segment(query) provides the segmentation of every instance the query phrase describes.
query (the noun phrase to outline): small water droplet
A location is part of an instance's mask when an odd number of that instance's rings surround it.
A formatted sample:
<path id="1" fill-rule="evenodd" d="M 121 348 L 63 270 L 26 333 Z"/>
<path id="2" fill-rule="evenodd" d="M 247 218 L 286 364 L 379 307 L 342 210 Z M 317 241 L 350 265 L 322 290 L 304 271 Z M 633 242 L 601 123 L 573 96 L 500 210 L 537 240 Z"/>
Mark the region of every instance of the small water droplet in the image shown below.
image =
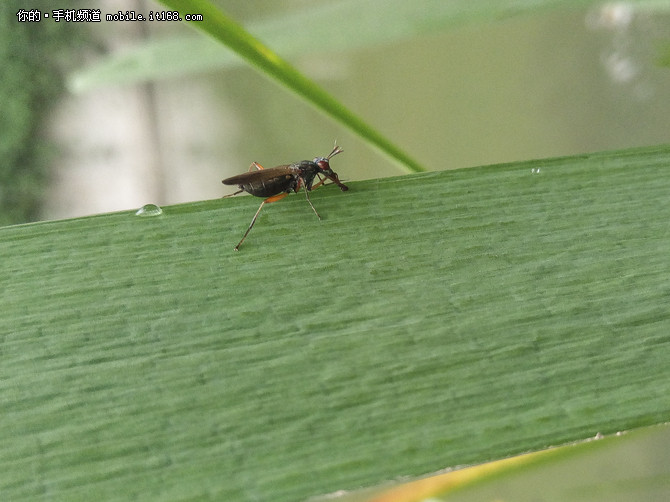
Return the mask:
<path id="1" fill-rule="evenodd" d="M 148 217 L 157 216 L 162 214 L 162 209 L 158 206 L 154 204 L 146 204 L 135 213 L 136 216 Z"/>

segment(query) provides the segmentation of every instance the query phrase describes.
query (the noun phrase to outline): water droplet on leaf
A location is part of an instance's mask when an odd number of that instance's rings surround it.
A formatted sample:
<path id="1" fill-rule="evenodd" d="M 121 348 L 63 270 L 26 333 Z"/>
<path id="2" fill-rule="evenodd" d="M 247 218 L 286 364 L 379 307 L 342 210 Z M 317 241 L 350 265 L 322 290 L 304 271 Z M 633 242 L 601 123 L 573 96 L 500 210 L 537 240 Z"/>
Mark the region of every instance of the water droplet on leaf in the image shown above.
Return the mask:
<path id="1" fill-rule="evenodd" d="M 146 204 L 135 213 L 136 216 L 141 216 L 146 217 L 157 216 L 162 214 L 162 209 L 158 206 L 154 204 Z"/>

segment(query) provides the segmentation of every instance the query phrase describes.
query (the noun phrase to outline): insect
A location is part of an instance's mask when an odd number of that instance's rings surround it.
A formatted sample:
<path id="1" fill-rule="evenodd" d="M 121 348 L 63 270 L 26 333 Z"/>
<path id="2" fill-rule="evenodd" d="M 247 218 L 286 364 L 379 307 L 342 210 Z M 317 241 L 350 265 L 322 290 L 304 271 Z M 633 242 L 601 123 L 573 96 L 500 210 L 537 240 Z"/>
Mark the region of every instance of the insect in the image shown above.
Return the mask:
<path id="1" fill-rule="evenodd" d="M 241 240 L 234 249 L 237 251 L 253 227 L 260 212 L 265 204 L 275 202 L 282 199 L 290 193 L 299 191 L 304 186 L 307 201 L 320 221 L 320 216 L 312 204 L 308 193 L 328 180 L 339 186 L 342 191 L 348 190 L 347 186 L 340 182 L 338 176 L 330 167 L 329 161 L 334 156 L 344 151 L 336 144 L 330 154 L 326 157 L 316 157 L 311 161 L 307 160 L 266 169 L 256 162 L 252 163 L 248 172 L 222 180 L 224 185 L 237 185 L 241 190 L 223 197 L 231 197 L 245 191 L 255 196 L 266 197 L 255 214 L 249 226 Z M 320 180 L 313 186 L 315 178 Z"/>

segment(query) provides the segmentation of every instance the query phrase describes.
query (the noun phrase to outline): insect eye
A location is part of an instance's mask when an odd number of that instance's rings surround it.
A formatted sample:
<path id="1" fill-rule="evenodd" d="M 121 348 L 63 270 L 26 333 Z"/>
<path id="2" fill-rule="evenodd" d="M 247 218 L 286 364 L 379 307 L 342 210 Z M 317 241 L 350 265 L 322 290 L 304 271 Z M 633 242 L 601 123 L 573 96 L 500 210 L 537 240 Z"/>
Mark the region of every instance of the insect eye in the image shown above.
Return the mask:
<path id="1" fill-rule="evenodd" d="M 320 158 L 315 161 L 321 170 L 326 172 L 330 172 L 331 170 L 328 160 L 321 158 Z"/>

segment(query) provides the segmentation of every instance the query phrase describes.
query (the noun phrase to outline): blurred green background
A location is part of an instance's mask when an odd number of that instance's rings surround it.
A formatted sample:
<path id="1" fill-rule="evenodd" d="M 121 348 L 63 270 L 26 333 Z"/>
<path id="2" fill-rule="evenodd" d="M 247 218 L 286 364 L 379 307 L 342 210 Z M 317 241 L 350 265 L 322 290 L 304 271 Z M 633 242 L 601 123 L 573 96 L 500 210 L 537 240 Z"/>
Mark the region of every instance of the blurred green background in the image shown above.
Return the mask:
<path id="1" fill-rule="evenodd" d="M 87 35 L 71 25 L 48 23 L 41 24 L 19 23 L 17 15 L 24 2 L 9 1 L 0 4 L 0 110 L 0 225 L 36 220 L 40 218 L 44 192 L 48 186 L 51 165 L 56 153 L 53 144 L 45 137 L 44 124 L 57 101 L 62 97 L 64 91 L 63 78 L 66 71 L 75 69 L 68 59 L 71 54 L 85 46 Z M 46 9 L 52 3 L 44 0 L 37 0 L 29 6 L 35 9 Z"/>
<path id="2" fill-rule="evenodd" d="M 363 33 L 345 2 L 293 0 L 281 3 L 259 0 L 240 2 L 218 0 L 214 2 L 421 163 L 436 170 L 663 143 L 667 142 L 670 85 L 668 69 L 656 64 L 670 35 L 666 3 L 538 2 L 539 8 L 501 8 L 506 2 L 469 9 L 470 2 L 456 2 L 458 16 L 430 18 L 437 4 L 428 0 L 415 2 L 410 8 L 419 12 L 416 31 L 400 33 L 387 2 L 371 2 L 376 10 Z M 3 72 L 0 106 L 4 124 L 0 136 L 3 155 L 0 223 L 6 224 L 127 209 L 148 203 L 167 204 L 219 197 L 226 192 L 219 179 L 246 170 L 252 160 L 270 166 L 326 154 L 335 139 L 346 149 L 334 167 L 344 179 L 362 179 L 399 174 L 398 168 L 355 136 L 256 71 L 237 63 L 224 68 L 206 64 L 193 70 L 187 64 L 204 56 L 192 53 L 158 70 L 166 78 L 116 84 L 124 78 L 124 64 L 114 69 L 108 83 L 104 78 L 91 85 L 78 85 L 100 66 L 154 42 L 204 37 L 184 23 L 104 22 L 105 13 L 162 11 L 165 7 L 147 0 L 105 0 L 86 7 L 102 9 L 102 23 L 56 23 L 49 18 L 37 23 L 18 23 L 16 14 L 22 2 L 10 2 L 2 5 L 2 52 L 10 70 Z M 279 26 L 280 39 L 306 40 L 282 53 L 282 44 L 273 44 L 277 31 L 264 34 L 262 26 Z M 57 6 L 43 0 L 30 7 L 51 10 Z"/>

